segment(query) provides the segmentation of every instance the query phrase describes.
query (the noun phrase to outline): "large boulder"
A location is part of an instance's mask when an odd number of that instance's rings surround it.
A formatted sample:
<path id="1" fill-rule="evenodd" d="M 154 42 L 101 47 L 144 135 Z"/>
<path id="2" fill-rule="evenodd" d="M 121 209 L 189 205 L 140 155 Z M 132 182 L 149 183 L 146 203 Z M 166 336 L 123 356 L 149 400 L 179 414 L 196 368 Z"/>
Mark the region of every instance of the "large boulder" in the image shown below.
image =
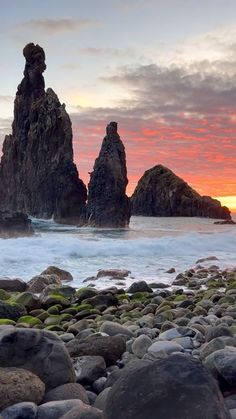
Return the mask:
<path id="1" fill-rule="evenodd" d="M 23 79 L 18 87 L 14 104 L 14 119 L 12 127 L 12 134 L 5 137 L 0 167 L 0 209 L 23 212 L 31 216 L 42 218 L 54 218 L 60 222 L 80 224 L 84 222 L 85 205 L 87 194 L 85 185 L 79 178 L 76 166 L 73 162 L 72 135 L 71 121 L 65 109 L 65 105 L 61 104 L 55 92 L 50 88 L 45 91 L 45 86 L 43 73 L 46 68 L 44 50 L 38 45 L 30 43 L 22 50 L 26 61 Z"/>
<path id="2" fill-rule="evenodd" d="M 222 207 L 219 201 L 211 198 L 212 197 L 201 196 L 194 190 L 183 180 L 177 176 L 169 169 L 161 165 L 158 165 L 146 171 L 139 181 L 137 186 L 131 198 L 132 212 L 133 215 L 153 216 L 198 216 L 223 219 L 231 219 L 230 212 L 227 207 Z"/>
<path id="3" fill-rule="evenodd" d="M 18 318 L 25 314 L 26 314 L 26 310 L 24 306 L 20 304 L 10 304 L 6 302 L 0 301 L 0 319 L 9 319 L 14 321 L 18 320 Z"/>
<path id="4" fill-rule="evenodd" d="M 106 135 L 103 141 L 99 155 L 95 162 L 88 187 L 87 219 L 90 226 L 97 227 L 124 227 L 128 226 L 130 217 L 130 209 L 129 200 L 125 193 L 128 182 L 127 175 L 125 149 L 117 131 L 117 122 L 111 122 L 106 129 Z"/>
<path id="5" fill-rule="evenodd" d="M 206 357 L 204 361 L 204 364 L 206 367 L 218 381 L 222 391 L 227 391 L 234 390 L 235 392 L 236 386 L 236 347 L 227 346 L 223 349 L 217 350 Z"/>
<path id="6" fill-rule="evenodd" d="M 16 367 L 26 369 L 38 376 L 45 384 L 47 391 L 62 384 L 75 381 L 75 375 L 70 357 L 61 339 L 51 332 L 41 330 L 9 327 L 11 328 L 1 326 L 0 329 L 0 367 Z"/>
<path id="7" fill-rule="evenodd" d="M 7 238 L 11 238 L 29 236 L 33 235 L 34 232 L 31 223 L 31 221 L 26 214 L 19 212 L 12 212 L 16 209 L 14 208 L 10 211 L 0 211 L 0 237 Z M 1 207 L 1 202 L 0 205 Z"/>
<path id="8" fill-rule="evenodd" d="M 109 392 L 104 413 L 104 419 L 123 419 L 125 414 L 125 419 L 155 419 L 159 418 L 172 419 L 214 419 L 230 419 L 229 414 L 224 404 L 223 398 L 215 381 L 205 368 L 202 366 L 201 362 L 184 355 L 176 355 L 178 354 L 145 365 L 137 363 L 137 368 L 122 375 Z"/>
<path id="9" fill-rule="evenodd" d="M 62 281 L 71 281 L 73 280 L 73 276 L 67 271 L 57 267 L 53 266 L 50 266 L 42 272 L 41 275 L 57 275 L 60 279 Z"/>
<path id="10" fill-rule="evenodd" d="M 31 372 L 27 370 L 13 367 L 14 368 L 0 368 L 0 410 L 1 410 L 16 403 L 25 402 L 32 402 L 38 405 L 42 400 L 44 396 L 45 388 L 45 384 L 41 380 L 41 379 Z"/>

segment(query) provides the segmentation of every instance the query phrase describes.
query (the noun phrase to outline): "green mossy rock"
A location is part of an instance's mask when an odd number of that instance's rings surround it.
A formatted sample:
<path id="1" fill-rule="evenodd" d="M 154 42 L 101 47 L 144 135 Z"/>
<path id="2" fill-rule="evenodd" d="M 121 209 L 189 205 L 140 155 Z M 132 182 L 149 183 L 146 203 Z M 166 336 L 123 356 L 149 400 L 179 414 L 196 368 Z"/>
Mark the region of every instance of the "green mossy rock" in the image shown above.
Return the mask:
<path id="1" fill-rule="evenodd" d="M 71 320 L 72 318 L 73 320 L 73 315 L 72 315 L 68 313 L 62 313 L 64 314 L 60 314 L 61 323 L 62 322 L 66 322 Z"/>
<path id="2" fill-rule="evenodd" d="M 15 321 L 8 319 L 0 319 L 0 325 L 14 325 L 17 323 Z"/>
<path id="3" fill-rule="evenodd" d="M 61 311 L 61 314 L 71 314 L 73 316 L 79 311 L 74 307 L 69 307 Z"/>
<path id="4" fill-rule="evenodd" d="M 184 294 L 180 295 L 178 295 L 174 298 L 174 302 L 181 302 L 185 300 L 187 300 L 187 296 Z"/>
<path id="5" fill-rule="evenodd" d="M 33 294 L 29 292 L 24 292 L 17 295 L 14 300 L 15 302 L 22 305 L 28 309 L 28 310 L 32 310 L 40 308 L 41 305 L 38 297 Z"/>
<path id="6" fill-rule="evenodd" d="M 233 289 L 236 289 L 236 281 L 234 281 L 228 285 L 226 291 Z"/>
<path id="7" fill-rule="evenodd" d="M 61 319 L 60 315 L 50 315 L 49 317 L 45 319 L 44 324 L 45 326 L 58 325 L 60 324 Z"/>
<path id="8" fill-rule="evenodd" d="M 47 311 L 43 311 L 42 313 L 37 316 L 43 323 L 50 315 Z"/>
<path id="9" fill-rule="evenodd" d="M 59 314 L 63 307 L 59 304 L 55 304 L 57 305 L 52 305 L 52 306 L 48 308 L 47 312 L 50 314 L 55 315 Z"/>
<path id="10" fill-rule="evenodd" d="M 5 301 L 5 300 L 9 300 L 11 296 L 8 292 L 2 289 L 0 289 L 0 300 Z"/>
<path id="11" fill-rule="evenodd" d="M 30 315 L 34 317 L 37 317 L 41 314 L 45 312 L 43 309 L 36 309 L 31 311 L 30 310 L 29 315 Z"/>
<path id="12" fill-rule="evenodd" d="M 42 300 L 42 303 L 44 306 L 48 308 L 52 306 L 53 305 L 59 304 L 63 307 L 69 307 L 70 305 L 70 301 L 66 298 L 60 295 L 56 294 L 52 294 L 47 296 Z"/>
<path id="13" fill-rule="evenodd" d="M 130 301 L 130 298 L 128 294 L 117 294 L 116 297 L 117 297 L 119 301 L 121 301 L 125 300 Z"/>
<path id="14" fill-rule="evenodd" d="M 93 306 L 90 304 L 83 304 L 79 305 L 75 308 L 77 308 L 77 313 L 84 310 L 88 310 L 93 309 Z"/>
<path id="15" fill-rule="evenodd" d="M 65 330 L 61 327 L 58 325 L 50 325 L 44 328 L 44 330 L 45 330 L 57 332 L 57 331 L 59 332 L 63 332 L 63 334 Z"/>
<path id="16" fill-rule="evenodd" d="M 41 321 L 39 318 L 28 315 L 29 316 L 23 316 L 18 319 L 17 324 L 20 323 L 24 323 L 32 327 L 43 323 Z"/>
<path id="17" fill-rule="evenodd" d="M 147 292 L 137 292 L 133 294 L 130 297 L 131 300 L 134 301 L 141 301 L 152 298 L 153 297 L 152 294 L 151 294 Z"/>

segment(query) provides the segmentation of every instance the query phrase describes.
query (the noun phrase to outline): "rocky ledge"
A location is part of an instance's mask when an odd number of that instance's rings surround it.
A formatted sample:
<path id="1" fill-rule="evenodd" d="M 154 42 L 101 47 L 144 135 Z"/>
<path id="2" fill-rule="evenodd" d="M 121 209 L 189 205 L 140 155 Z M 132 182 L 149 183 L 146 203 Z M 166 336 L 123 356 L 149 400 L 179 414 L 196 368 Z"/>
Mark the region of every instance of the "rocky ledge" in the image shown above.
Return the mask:
<path id="1" fill-rule="evenodd" d="M 27 216 L 26 214 L 15 212 L 17 213 L 13 213 L 5 211 L 0 211 L 0 238 L 13 238 L 25 236 L 30 236 L 34 234 L 33 227 L 32 229 L 31 221 Z"/>
<path id="2" fill-rule="evenodd" d="M 236 269 L 219 269 L 216 257 L 197 260 L 195 267 L 177 275 L 171 287 L 162 283 L 148 284 L 144 281 L 136 282 L 127 290 L 114 287 L 100 291 L 88 286 L 77 290 L 63 282 L 73 279 L 69 273 L 55 267 L 50 267 L 27 283 L 23 292 L 14 290 L 6 279 L 0 281 L 5 286 L 0 291 L 0 414 L 2 418 L 63 419 L 154 419 L 158 417 L 168 419 L 228 419 L 236 417 Z"/>
<path id="3" fill-rule="evenodd" d="M 231 218 L 229 209 L 227 207 L 221 206 L 220 202 L 207 196 L 201 196 L 194 190 L 183 180 L 177 176 L 169 169 L 161 165 L 158 165 L 146 171 L 139 181 L 137 186 L 131 198 L 132 210 L 132 215 L 155 216 L 184 216 L 191 217 L 195 216 L 230 220 Z"/>

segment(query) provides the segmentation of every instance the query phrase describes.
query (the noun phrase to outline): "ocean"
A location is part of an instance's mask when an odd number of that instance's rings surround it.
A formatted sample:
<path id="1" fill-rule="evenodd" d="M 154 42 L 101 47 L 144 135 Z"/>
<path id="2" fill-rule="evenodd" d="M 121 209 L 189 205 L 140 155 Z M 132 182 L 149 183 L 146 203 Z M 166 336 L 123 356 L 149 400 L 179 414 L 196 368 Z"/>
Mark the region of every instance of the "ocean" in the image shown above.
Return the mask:
<path id="1" fill-rule="evenodd" d="M 12 239 L 0 239 L 0 277 L 21 278 L 27 281 L 39 274 L 51 264 L 70 271 L 74 278 L 72 285 L 79 287 L 84 286 L 83 282 L 87 277 L 96 276 L 99 269 L 116 268 L 129 270 L 131 274 L 124 282 L 127 286 L 135 280 L 157 281 L 167 283 L 171 283 L 177 274 L 195 265 L 198 259 L 209 256 L 215 256 L 220 260 L 208 263 L 213 263 L 223 267 L 236 267 L 236 226 L 226 225 L 214 225 L 214 220 L 204 218 L 166 217 L 131 217 L 130 228 L 117 230 L 111 229 L 79 228 L 57 224 L 50 220 L 32 220 L 37 235 L 32 237 Z M 95 281 L 90 281 L 86 283 L 94 283 L 98 289 L 116 284 L 117 280 L 99 278 Z M 165 271 L 173 267 L 177 271 L 173 274 L 169 274 Z"/>

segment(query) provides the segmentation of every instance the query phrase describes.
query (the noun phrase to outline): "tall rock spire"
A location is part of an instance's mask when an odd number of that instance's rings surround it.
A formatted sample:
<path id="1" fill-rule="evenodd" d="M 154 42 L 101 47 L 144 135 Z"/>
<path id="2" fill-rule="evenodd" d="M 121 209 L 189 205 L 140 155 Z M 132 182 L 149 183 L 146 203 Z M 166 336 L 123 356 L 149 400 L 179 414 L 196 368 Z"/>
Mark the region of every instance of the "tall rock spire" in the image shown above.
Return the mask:
<path id="1" fill-rule="evenodd" d="M 91 175 L 89 187 L 87 211 L 88 223 L 90 226 L 101 227 L 126 227 L 129 223 L 130 215 L 129 200 L 125 193 L 128 182 L 126 164 L 126 158 L 124 146 L 117 132 L 117 122 L 111 122 L 106 129 L 106 135 L 103 141 L 99 155 L 95 162 L 94 169 Z"/>
<path id="2" fill-rule="evenodd" d="M 20 211 L 39 218 L 49 218 L 53 217 L 60 222 L 82 224 L 84 220 L 87 191 L 85 185 L 79 178 L 77 169 L 73 161 L 72 134 L 71 121 L 65 109 L 65 105 L 60 103 L 59 99 L 52 89 L 45 90 L 43 73 L 46 68 L 44 50 L 38 45 L 31 43 L 25 46 L 23 53 L 26 60 L 23 79 L 18 87 L 14 104 L 14 120 L 12 126 L 12 134 L 6 136 L 3 146 L 3 153 L 0 166 L 0 207 L 5 210 Z"/>

